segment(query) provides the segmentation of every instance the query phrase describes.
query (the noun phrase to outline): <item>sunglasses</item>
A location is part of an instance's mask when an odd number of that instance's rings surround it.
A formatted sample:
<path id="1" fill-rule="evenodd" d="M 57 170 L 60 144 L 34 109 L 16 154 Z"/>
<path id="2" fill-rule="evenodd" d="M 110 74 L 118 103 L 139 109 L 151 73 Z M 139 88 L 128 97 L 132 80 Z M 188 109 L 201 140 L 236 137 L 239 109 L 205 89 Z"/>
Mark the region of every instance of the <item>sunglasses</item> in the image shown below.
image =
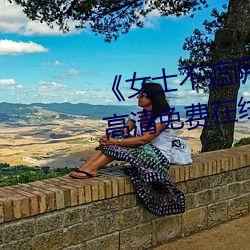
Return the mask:
<path id="1" fill-rule="evenodd" d="M 141 92 L 137 95 L 141 98 L 142 97 L 147 97 L 147 94 L 145 94 Z"/>

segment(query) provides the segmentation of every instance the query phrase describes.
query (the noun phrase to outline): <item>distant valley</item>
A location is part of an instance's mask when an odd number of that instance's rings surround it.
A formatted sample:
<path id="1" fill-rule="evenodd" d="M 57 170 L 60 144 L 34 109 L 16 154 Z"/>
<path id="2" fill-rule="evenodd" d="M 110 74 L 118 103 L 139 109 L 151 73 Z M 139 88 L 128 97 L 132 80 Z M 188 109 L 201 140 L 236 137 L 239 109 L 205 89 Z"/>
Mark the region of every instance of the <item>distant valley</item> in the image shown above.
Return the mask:
<path id="1" fill-rule="evenodd" d="M 47 104 L 36 103 L 27 105 L 21 104 L 0 103 L 0 162 L 12 165 L 44 166 L 57 167 L 73 167 L 81 165 L 85 160 L 89 158 L 95 148 L 98 144 L 99 137 L 105 134 L 108 126 L 108 122 L 102 119 L 106 117 L 112 117 L 114 114 L 119 115 L 128 115 L 133 111 L 138 110 L 137 106 L 94 105 L 86 104 L 57 103 Z M 186 126 L 182 129 L 173 131 L 176 135 L 184 138 L 195 152 L 199 151 L 201 147 L 199 138 L 202 128 L 190 130 L 189 131 Z M 235 141 L 250 136 L 250 120 L 243 120 L 236 123 L 235 132 Z M 177 107 L 181 112 L 181 118 L 185 115 L 183 107 Z"/>

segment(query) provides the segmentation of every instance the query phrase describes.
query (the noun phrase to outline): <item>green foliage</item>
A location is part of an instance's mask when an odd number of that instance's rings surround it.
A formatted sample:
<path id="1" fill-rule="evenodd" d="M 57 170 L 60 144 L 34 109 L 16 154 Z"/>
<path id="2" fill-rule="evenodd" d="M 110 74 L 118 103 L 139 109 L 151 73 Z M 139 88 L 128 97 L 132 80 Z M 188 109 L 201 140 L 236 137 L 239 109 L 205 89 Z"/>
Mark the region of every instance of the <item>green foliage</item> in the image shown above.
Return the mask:
<path id="1" fill-rule="evenodd" d="M 52 29 L 56 23 L 63 32 L 69 32 L 69 21 L 74 21 L 77 23 L 76 27 L 82 29 L 89 26 L 95 34 L 101 34 L 105 35 L 105 41 L 109 42 L 113 39 L 117 39 L 120 35 L 128 32 L 134 24 L 139 27 L 143 27 L 143 20 L 151 11 L 156 10 L 163 16 L 167 16 L 171 15 L 180 16 L 187 14 L 203 7 L 207 7 L 207 0 L 184 0 L 180 1 L 172 0 L 159 0 L 154 1 L 150 0 L 102 0 L 104 1 L 96 0 L 74 0 L 70 1 L 60 0 L 48 0 L 44 1 L 30 0 L 7 0 L 10 2 L 14 2 L 23 7 L 24 13 L 32 20 L 38 20 L 47 23 Z"/>
<path id="2" fill-rule="evenodd" d="M 9 164 L 4 163 L 0 163 L 0 186 L 15 185 L 15 184 L 26 183 L 35 181 L 40 180 L 52 178 L 63 176 L 67 174 L 72 171 L 76 170 L 76 168 L 66 168 L 68 167 L 62 168 L 52 169 L 49 167 L 29 167 L 21 165 L 21 166 L 10 167 Z"/>
<path id="3" fill-rule="evenodd" d="M 226 21 L 227 17 L 227 5 L 223 5 L 224 12 L 219 13 L 217 9 L 213 9 L 211 15 L 213 19 L 211 22 L 206 20 L 203 22 L 204 30 L 195 29 L 190 37 L 186 38 L 183 47 L 184 50 L 189 51 L 189 58 L 185 59 L 179 58 L 179 65 L 182 67 L 187 67 L 192 66 L 201 65 L 203 66 L 193 70 L 193 72 L 200 77 L 195 77 L 195 88 L 198 93 L 201 88 L 204 92 L 208 92 L 208 86 L 210 78 L 206 72 L 211 72 L 211 68 L 208 65 L 212 66 L 211 62 L 212 48 L 214 43 L 213 39 L 214 39 L 215 32 L 223 27 Z M 188 70 L 182 70 L 180 74 L 186 74 L 190 71 Z M 201 78 L 205 78 L 204 82 Z"/>
<path id="4" fill-rule="evenodd" d="M 250 144 L 250 137 L 245 138 L 247 137 L 245 137 L 241 139 L 236 143 L 235 142 L 234 147 L 237 147 Z"/>
<path id="5" fill-rule="evenodd" d="M 195 77 L 195 87 L 196 91 L 202 90 L 204 92 L 209 92 L 208 85 L 210 82 L 210 74 L 212 74 L 212 66 L 211 57 L 213 52 L 214 40 L 215 33 L 219 30 L 225 28 L 228 14 L 227 13 L 228 5 L 222 5 L 224 10 L 220 13 L 217 9 L 213 9 L 211 15 L 212 21 L 205 20 L 203 23 L 204 30 L 195 29 L 190 37 L 186 38 L 183 47 L 184 50 L 189 51 L 189 58 L 185 59 L 179 58 L 179 66 L 184 67 L 202 65 L 202 67 L 197 68 L 192 71 L 199 77 Z M 245 46 L 245 53 L 243 58 L 248 58 L 250 55 L 250 37 Z M 181 70 L 181 74 L 186 75 L 189 71 L 189 69 L 185 70 Z"/>

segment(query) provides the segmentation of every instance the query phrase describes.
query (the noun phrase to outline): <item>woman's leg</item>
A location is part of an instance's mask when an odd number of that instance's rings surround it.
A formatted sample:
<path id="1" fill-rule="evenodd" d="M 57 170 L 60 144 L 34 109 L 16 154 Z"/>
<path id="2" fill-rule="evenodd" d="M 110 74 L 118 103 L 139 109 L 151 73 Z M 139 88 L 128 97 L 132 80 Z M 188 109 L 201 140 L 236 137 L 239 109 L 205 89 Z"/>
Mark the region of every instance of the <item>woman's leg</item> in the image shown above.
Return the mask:
<path id="1" fill-rule="evenodd" d="M 106 155 L 100 151 L 97 151 L 86 163 L 80 167 L 80 170 L 83 170 L 93 175 L 97 175 L 99 173 L 97 172 L 99 168 L 111 162 L 117 158 L 115 157 Z M 80 177 L 84 177 L 85 175 L 86 174 L 75 172 L 71 172 L 70 175 L 72 175 Z"/>
<path id="2" fill-rule="evenodd" d="M 101 154 L 103 154 L 100 150 L 96 150 L 92 156 L 91 157 L 91 158 L 86 161 L 79 169 L 83 169 L 82 170 L 87 167 L 92 163 L 99 157 L 100 157 Z"/>

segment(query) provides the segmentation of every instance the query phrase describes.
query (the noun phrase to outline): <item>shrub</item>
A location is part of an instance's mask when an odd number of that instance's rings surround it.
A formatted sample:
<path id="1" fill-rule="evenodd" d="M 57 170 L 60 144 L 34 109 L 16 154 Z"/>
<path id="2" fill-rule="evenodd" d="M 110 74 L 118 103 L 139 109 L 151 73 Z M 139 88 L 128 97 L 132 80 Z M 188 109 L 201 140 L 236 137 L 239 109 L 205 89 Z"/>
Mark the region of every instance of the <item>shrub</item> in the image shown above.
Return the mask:
<path id="1" fill-rule="evenodd" d="M 72 171 L 76 170 L 76 168 L 66 168 L 68 167 L 62 168 L 52 169 L 49 167 L 43 167 L 41 168 L 37 167 L 33 167 L 19 166 L 11 167 L 9 166 L 4 168 L 0 169 L 0 186 L 3 186 L 12 185 L 31 182 L 39 180 L 47 179 L 51 178 L 60 177 L 65 175 Z"/>
<path id="2" fill-rule="evenodd" d="M 241 139 L 236 143 L 235 142 L 234 147 L 236 147 L 250 144 L 250 137 L 245 138 L 247 137 L 245 137 Z"/>

